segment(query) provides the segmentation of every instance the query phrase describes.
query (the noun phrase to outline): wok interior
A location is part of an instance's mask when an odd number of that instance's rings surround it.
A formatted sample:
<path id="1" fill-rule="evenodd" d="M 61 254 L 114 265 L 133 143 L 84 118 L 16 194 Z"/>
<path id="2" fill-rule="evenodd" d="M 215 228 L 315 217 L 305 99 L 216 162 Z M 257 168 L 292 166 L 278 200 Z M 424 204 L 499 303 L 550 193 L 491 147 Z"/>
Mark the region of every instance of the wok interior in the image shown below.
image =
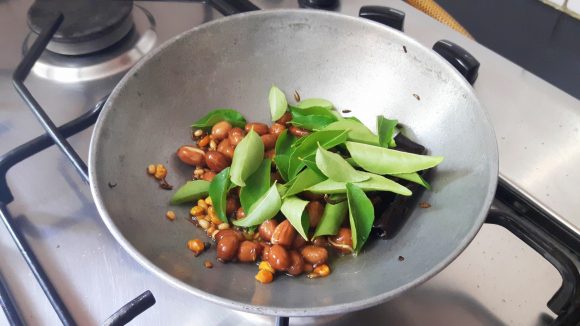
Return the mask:
<path id="1" fill-rule="evenodd" d="M 215 301 L 221 299 L 232 307 L 270 314 L 305 315 L 333 313 L 355 309 L 385 300 L 434 274 L 463 248 L 481 225 L 495 185 L 497 155 L 493 136 L 482 109 L 469 88 L 452 69 L 427 50 L 393 30 L 359 20 L 326 13 L 288 11 L 243 15 L 216 23 L 211 23 L 181 37 L 137 67 L 116 89 L 102 115 L 95 133 L 91 156 L 91 172 L 97 205 L 118 231 L 117 237 L 127 239 L 125 245 L 132 254 L 138 252 L 156 267 L 180 282 L 182 287 Z M 429 202 L 433 206 L 428 209 L 416 208 L 395 239 L 370 241 L 358 257 L 346 257 L 331 262 L 332 273 L 329 277 L 313 280 L 303 277 L 278 276 L 273 283 L 264 286 L 253 280 L 258 268 L 252 264 L 215 264 L 213 269 L 204 269 L 203 260 L 209 259 L 215 262 L 215 252 L 210 251 L 196 258 L 186 249 L 185 242 L 193 238 L 207 239 L 205 234 L 187 221 L 189 206 L 173 207 L 179 217 L 172 223 L 164 218 L 172 192 L 162 190 L 144 171 L 150 163 L 165 163 L 169 171 L 168 182 L 178 187 L 190 178 L 192 169 L 179 163 L 174 154 L 179 145 L 190 143 L 190 124 L 214 108 L 235 108 L 250 121 L 270 122 L 267 93 L 273 83 L 286 92 L 289 102 L 295 89 L 303 98 L 318 97 L 331 100 L 338 108 L 352 110 L 347 116 L 356 116 L 374 130 L 376 114 L 396 118 L 406 126 L 406 134 L 428 148 L 433 154 L 446 156 L 432 180 L 433 191 L 425 191 L 420 200 Z M 108 181 L 118 184 L 113 190 L 107 186 Z"/>

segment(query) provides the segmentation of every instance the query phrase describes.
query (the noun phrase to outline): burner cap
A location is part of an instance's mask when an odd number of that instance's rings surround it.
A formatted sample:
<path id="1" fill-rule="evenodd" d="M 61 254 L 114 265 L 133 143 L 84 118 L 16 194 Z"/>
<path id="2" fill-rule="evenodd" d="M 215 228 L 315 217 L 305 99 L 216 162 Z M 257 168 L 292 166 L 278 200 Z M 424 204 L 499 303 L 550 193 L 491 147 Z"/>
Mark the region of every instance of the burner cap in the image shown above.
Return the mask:
<path id="1" fill-rule="evenodd" d="M 133 1 L 93 0 L 36 0 L 28 11 L 28 25 L 35 34 L 39 34 L 58 11 L 64 15 L 64 20 L 60 27 L 47 47 L 51 51 L 62 54 L 71 55 L 84 54 L 101 50 L 117 42 L 127 34 L 133 25 L 131 14 L 133 6 Z"/>

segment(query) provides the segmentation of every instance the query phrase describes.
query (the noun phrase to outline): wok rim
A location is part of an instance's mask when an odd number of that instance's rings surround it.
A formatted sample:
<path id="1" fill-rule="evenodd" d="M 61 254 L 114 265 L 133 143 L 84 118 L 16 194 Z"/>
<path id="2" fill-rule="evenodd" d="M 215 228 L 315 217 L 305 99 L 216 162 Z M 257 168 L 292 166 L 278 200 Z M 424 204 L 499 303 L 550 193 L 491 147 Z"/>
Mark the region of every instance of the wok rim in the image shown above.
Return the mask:
<path id="1" fill-rule="evenodd" d="M 95 125 L 92 135 L 89 150 L 89 176 L 91 193 L 100 216 L 107 228 L 124 250 L 142 266 L 174 287 L 185 291 L 205 300 L 239 311 L 272 316 L 305 317 L 321 316 L 346 313 L 360 310 L 374 306 L 395 298 L 409 290 L 420 285 L 436 275 L 458 257 L 476 236 L 484 222 L 495 195 L 499 172 L 499 156 L 496 137 L 486 110 L 479 100 L 472 87 L 458 71 L 448 62 L 431 50 L 404 33 L 381 24 L 365 19 L 338 13 L 314 10 L 294 9 L 279 9 L 275 10 L 262 10 L 238 14 L 210 21 L 183 32 L 169 39 L 146 55 L 129 70 L 117 84 L 109 96 Z M 180 39 L 207 28 L 229 21 L 239 20 L 251 16 L 271 15 L 273 14 L 293 14 L 331 16 L 341 19 L 372 25 L 383 30 L 387 30 L 403 41 L 426 50 L 443 69 L 447 70 L 475 101 L 484 118 L 480 122 L 488 133 L 486 141 L 486 152 L 489 158 L 489 176 L 487 192 L 481 209 L 471 228 L 453 251 L 421 276 L 406 284 L 393 290 L 361 300 L 319 307 L 289 308 L 248 304 L 226 298 L 201 290 L 178 279 L 157 266 L 147 258 L 127 240 L 109 215 L 97 184 L 98 177 L 95 168 L 97 147 L 106 117 L 111 111 L 113 104 L 130 78 L 153 58 L 159 55 L 174 44 Z"/>

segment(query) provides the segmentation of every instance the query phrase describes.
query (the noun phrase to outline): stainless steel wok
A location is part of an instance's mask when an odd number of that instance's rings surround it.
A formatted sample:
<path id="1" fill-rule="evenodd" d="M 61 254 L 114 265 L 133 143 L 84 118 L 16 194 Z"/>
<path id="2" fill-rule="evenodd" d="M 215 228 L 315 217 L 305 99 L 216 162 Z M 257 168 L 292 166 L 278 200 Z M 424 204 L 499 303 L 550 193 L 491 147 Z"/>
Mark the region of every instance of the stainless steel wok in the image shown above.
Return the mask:
<path id="1" fill-rule="evenodd" d="M 498 171 L 498 156 L 494 134 L 484 110 L 469 84 L 446 62 L 436 54 L 400 32 L 370 21 L 327 12 L 300 10 L 247 12 L 210 22 L 177 36 L 143 59 L 125 76 L 112 93 L 95 127 L 90 150 L 91 190 L 104 222 L 121 245 L 144 266 L 173 285 L 203 298 L 235 309 L 264 314 L 291 316 L 308 316 L 342 313 L 371 306 L 387 300 L 427 280 L 449 264 L 471 241 L 483 223 L 495 191 Z M 211 251 L 195 259 L 185 247 L 186 240 L 196 237 L 204 239 L 206 235 L 186 221 L 188 207 L 177 208 L 178 219 L 171 223 L 164 218 L 172 192 L 161 190 L 144 171 L 149 163 L 165 163 L 169 169 L 168 181 L 178 187 L 190 177 L 191 169 L 179 163 L 174 154 L 175 150 L 190 138 L 190 123 L 217 107 L 230 107 L 241 111 L 248 120 L 269 121 L 267 94 L 272 83 L 286 91 L 289 99 L 295 89 L 304 97 L 329 98 L 339 109 L 347 109 L 373 129 L 376 115 L 398 118 L 407 128 L 408 135 L 445 159 L 433 175 L 433 191 L 426 191 L 420 199 L 433 205 L 428 209 L 416 208 L 395 239 L 370 241 L 359 257 L 344 257 L 332 263 L 332 275 L 322 279 L 279 277 L 271 284 L 264 285 L 253 280 L 258 268 L 252 264 L 216 264 L 213 269 L 204 269 L 203 260 L 216 258 Z"/>

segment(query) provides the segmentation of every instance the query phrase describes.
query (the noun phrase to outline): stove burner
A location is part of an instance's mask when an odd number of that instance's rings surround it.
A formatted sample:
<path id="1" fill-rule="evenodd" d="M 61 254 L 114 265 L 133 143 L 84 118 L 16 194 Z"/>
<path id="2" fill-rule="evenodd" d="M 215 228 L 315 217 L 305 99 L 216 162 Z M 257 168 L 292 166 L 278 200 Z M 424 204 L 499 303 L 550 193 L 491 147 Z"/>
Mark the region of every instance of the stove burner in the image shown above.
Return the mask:
<path id="1" fill-rule="evenodd" d="M 131 22 L 134 22 L 134 27 L 120 40 L 105 50 L 87 55 L 80 55 L 72 56 L 59 54 L 49 51 L 45 51 L 32 68 L 33 72 L 40 77 L 64 83 L 82 82 L 101 79 L 125 72 L 154 47 L 157 43 L 156 23 L 154 18 L 148 10 L 136 4 L 131 14 Z M 23 43 L 23 53 L 27 52 L 37 35 L 31 31 Z"/>
<path id="2" fill-rule="evenodd" d="M 64 21 L 46 48 L 53 52 L 66 55 L 77 55 L 95 52 L 106 48 L 114 44 L 124 37 L 131 29 L 133 25 L 131 13 L 133 6 L 133 1 L 93 0 L 36 0 L 28 11 L 28 25 L 37 36 L 56 13 L 61 12 L 64 16 Z"/>

